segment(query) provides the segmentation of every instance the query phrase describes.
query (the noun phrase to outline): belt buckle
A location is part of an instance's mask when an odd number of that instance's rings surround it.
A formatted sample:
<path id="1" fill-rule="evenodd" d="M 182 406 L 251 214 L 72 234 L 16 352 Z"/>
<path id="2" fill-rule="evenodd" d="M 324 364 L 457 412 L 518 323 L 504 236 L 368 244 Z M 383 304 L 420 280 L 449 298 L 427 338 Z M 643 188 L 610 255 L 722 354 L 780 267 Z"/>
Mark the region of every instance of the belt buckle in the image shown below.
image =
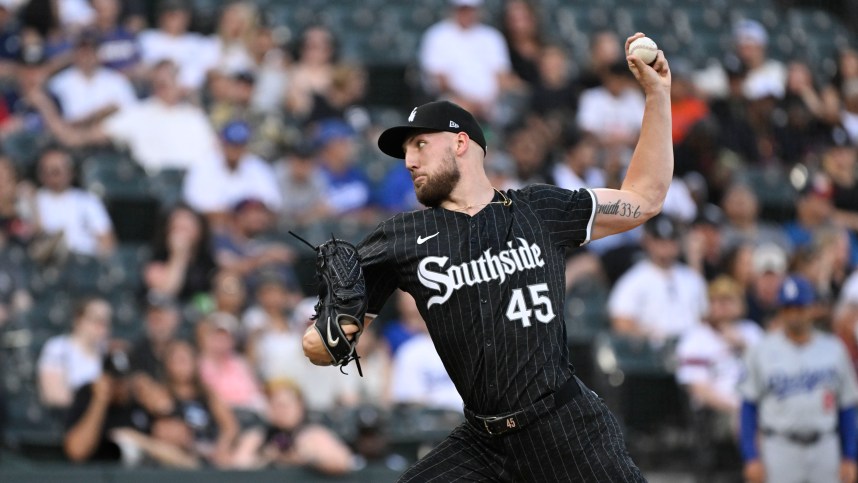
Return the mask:
<path id="1" fill-rule="evenodd" d="M 513 415 L 508 416 L 484 418 L 483 420 L 484 426 L 489 435 L 495 436 L 500 435 L 506 432 L 514 429 L 518 427 L 518 423 Z M 494 432 L 489 425 L 489 423 L 493 423 L 504 420 L 506 428 L 498 432 Z"/>

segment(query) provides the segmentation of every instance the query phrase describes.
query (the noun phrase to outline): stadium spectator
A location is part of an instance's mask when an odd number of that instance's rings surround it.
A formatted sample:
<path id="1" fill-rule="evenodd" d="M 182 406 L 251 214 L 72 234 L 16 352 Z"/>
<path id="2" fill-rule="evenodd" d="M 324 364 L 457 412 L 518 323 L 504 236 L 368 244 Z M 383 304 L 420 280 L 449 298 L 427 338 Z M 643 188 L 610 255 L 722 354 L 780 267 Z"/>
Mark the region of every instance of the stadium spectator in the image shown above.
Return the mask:
<path id="1" fill-rule="evenodd" d="M 539 76 L 536 83 L 530 87 L 529 110 L 545 118 L 547 122 L 551 123 L 554 130 L 559 131 L 570 119 L 574 119 L 578 106 L 579 89 L 570 73 L 569 56 L 567 51 L 559 45 L 546 45 L 541 50 L 541 54 L 537 60 L 537 67 Z"/>
<path id="2" fill-rule="evenodd" d="M 778 305 L 777 298 L 778 290 L 785 278 L 788 266 L 787 255 L 778 245 L 768 243 L 757 246 L 750 251 L 750 258 L 743 261 L 744 265 L 752 268 L 747 289 L 747 316 L 768 330 L 771 321 L 777 312 Z"/>
<path id="3" fill-rule="evenodd" d="M 306 416 L 307 409 L 301 390 L 293 383 L 287 380 L 271 381 L 267 386 L 268 401 L 270 406 L 269 425 L 261 447 L 258 465 L 279 467 L 304 466 L 328 475 L 342 475 L 350 472 L 354 467 L 354 457 L 348 446 L 335 434 L 326 427 L 308 422 Z"/>
<path id="4" fill-rule="evenodd" d="M 273 228 L 273 214 L 263 202 L 255 198 L 248 198 L 238 202 L 234 207 L 230 218 L 223 231 L 215 234 L 214 243 L 216 260 L 219 268 L 234 272 L 245 279 L 248 284 L 252 286 L 253 278 L 260 269 L 269 268 L 281 271 L 288 277 L 292 276 L 292 264 L 295 259 L 295 252 L 282 242 L 266 240 L 265 235 Z"/>
<path id="5" fill-rule="evenodd" d="M 553 184 L 565 189 L 574 190 L 587 187 L 605 186 L 605 174 L 599 165 L 599 160 L 598 156 L 599 148 L 598 142 L 594 136 L 579 130 L 568 130 L 562 138 L 562 157 L 552 166 L 552 176 Z"/>
<path id="6" fill-rule="evenodd" d="M 672 136 L 675 149 L 675 176 L 682 176 L 691 171 L 704 171 L 712 164 L 715 157 L 715 151 L 714 147 L 716 134 L 711 125 L 709 108 L 707 104 L 698 93 L 693 81 L 693 67 L 690 62 L 685 59 L 680 58 L 672 60 L 671 67 L 671 102 Z"/>
<path id="7" fill-rule="evenodd" d="M 514 166 L 514 173 L 516 181 L 521 187 L 531 183 L 545 183 L 547 179 L 547 164 L 549 154 L 547 144 L 548 133 L 543 129 L 544 125 L 540 123 L 523 121 L 515 124 L 509 128 L 504 138 L 504 149 Z"/>
<path id="8" fill-rule="evenodd" d="M 460 105 L 472 113 L 479 119 L 493 119 L 493 106 L 503 90 L 510 87 L 511 69 L 509 54 L 502 34 L 491 26 L 481 23 L 480 18 L 483 0 L 450 0 L 451 16 L 431 26 L 422 36 L 418 59 L 423 76 L 424 87 L 429 95 L 436 98 L 444 98 Z"/>
<path id="9" fill-rule="evenodd" d="M 612 328 L 615 333 L 649 340 L 654 344 L 661 344 L 679 337 L 686 331 L 700 323 L 707 310 L 706 289 L 705 280 L 688 266 L 678 261 L 680 252 L 681 226 L 667 215 L 658 215 L 646 223 L 642 243 L 647 257 L 636 264 L 617 280 L 609 296 L 608 307 Z"/>
<path id="10" fill-rule="evenodd" d="M 371 187 L 368 179 L 359 165 L 356 134 L 351 126 L 340 120 L 330 119 L 319 123 L 316 127 L 313 137 L 316 149 L 316 161 L 320 166 L 327 183 L 325 197 L 331 210 L 330 216 L 337 216 L 346 214 L 355 215 L 365 215 L 370 202 Z"/>
<path id="11" fill-rule="evenodd" d="M 203 313 L 218 312 L 229 314 L 238 319 L 246 307 L 247 301 L 247 289 L 245 284 L 241 277 L 235 272 L 225 269 L 216 272 L 211 281 L 212 286 L 210 303 L 205 304 Z"/>
<path id="12" fill-rule="evenodd" d="M 252 368 L 245 358 L 237 352 L 236 341 L 240 328 L 238 320 L 230 314 L 222 312 L 214 312 L 198 322 L 198 340 L 200 364 L 199 369 L 202 382 L 209 392 L 229 406 L 239 419 L 243 429 L 248 429 L 258 425 L 266 413 L 267 406 L 263 392 Z"/>
<path id="13" fill-rule="evenodd" d="M 67 64 L 72 46 L 70 35 L 75 31 L 64 29 L 57 9 L 53 0 L 29 0 L 19 10 L 18 15 L 21 25 L 21 34 L 17 39 L 22 50 L 41 48 L 45 56 L 49 72 L 54 72 Z"/>
<path id="14" fill-rule="evenodd" d="M 722 242 L 721 229 L 724 219 L 722 211 L 715 205 L 707 204 L 700 209 L 697 217 L 692 224 L 685 240 L 684 252 L 686 261 L 690 267 L 702 275 L 708 281 L 715 279 L 723 270 L 722 264 L 725 253 L 725 248 Z M 739 284 L 744 288 L 745 284 Z"/>
<path id="15" fill-rule="evenodd" d="M 211 280 L 217 268 L 212 247 L 212 241 L 207 220 L 201 215 L 186 205 L 180 203 L 168 211 L 159 226 L 152 247 L 152 256 L 144 269 L 144 282 L 150 291 L 185 302 L 191 301 L 194 297 L 209 292 L 211 288 Z"/>
<path id="16" fill-rule="evenodd" d="M 849 140 L 848 135 L 843 128 L 833 128 L 828 142 L 822 152 L 822 167 L 826 175 L 830 177 L 833 186 L 833 201 L 835 209 L 834 215 L 835 221 L 853 232 L 858 232 L 858 150 Z"/>
<path id="17" fill-rule="evenodd" d="M 148 436 L 151 421 L 146 413 L 133 402 L 128 381 L 128 358 L 122 351 L 112 351 L 104 357 L 102 376 L 77 390 L 66 420 L 66 431 L 63 441 L 63 448 L 66 455 L 73 462 L 93 461 L 98 462 L 122 462 L 128 466 L 136 465 L 146 456 L 161 464 L 179 467 L 193 467 L 192 461 L 182 455 L 178 448 Z"/>
<path id="18" fill-rule="evenodd" d="M 334 69 L 338 62 L 338 56 L 336 40 L 332 32 L 326 27 L 319 25 L 311 25 L 302 32 L 295 50 L 294 62 L 289 69 L 289 85 L 286 93 L 285 104 L 286 111 L 293 117 L 299 120 L 304 120 L 309 115 L 312 108 L 314 95 L 322 95 L 331 85 Z"/>
<path id="19" fill-rule="evenodd" d="M 211 62 L 217 74 L 229 76 L 241 72 L 252 71 L 256 66 L 250 50 L 250 43 L 254 36 L 257 26 L 258 12 L 254 3 L 247 1 L 235 1 L 225 5 L 221 12 L 216 31 L 210 40 L 214 58 Z"/>
<path id="20" fill-rule="evenodd" d="M 546 79 L 539 72 L 546 44 L 543 38 L 545 31 L 540 21 L 539 15 L 534 4 L 527 0 L 508 0 L 503 4 L 501 30 L 506 44 L 512 72 L 522 81 L 531 86 L 535 86 Z"/>
<path id="21" fill-rule="evenodd" d="M 264 16 L 260 21 L 250 45 L 251 53 L 256 66 L 255 72 L 256 78 L 251 104 L 257 111 L 274 114 L 278 113 L 283 107 L 289 84 L 289 65 L 291 61 L 291 57 L 284 47 L 282 37 L 276 34 L 277 26 L 264 21 Z"/>
<path id="22" fill-rule="evenodd" d="M 578 82 L 582 90 L 589 89 L 601 86 L 604 78 L 611 66 L 619 62 L 623 61 L 623 53 L 622 44 L 616 32 L 609 30 L 598 30 L 591 35 L 589 43 L 589 54 L 586 64 L 582 66 L 582 71 L 578 78 Z"/>
<path id="23" fill-rule="evenodd" d="M 781 62 L 767 57 L 768 34 L 763 26 L 757 21 L 749 19 L 741 19 L 734 27 L 733 38 L 736 55 L 748 71 L 743 84 L 743 94 L 750 100 L 755 100 L 770 96 L 779 99 L 784 97 L 787 74 L 787 69 Z"/>
<path id="24" fill-rule="evenodd" d="M 31 186 L 29 183 L 19 183 L 18 174 L 14 164 L 8 157 L 0 156 L 0 247 L 9 244 L 24 246 L 31 240 L 36 230 L 35 209 Z"/>
<path id="25" fill-rule="evenodd" d="M 725 191 L 720 205 L 726 218 L 722 231 L 723 242 L 725 247 L 731 247 L 743 242 L 748 242 L 756 246 L 769 243 L 774 243 L 787 253 L 792 251 L 793 245 L 783 232 L 776 226 L 760 219 L 759 202 L 756 194 L 749 185 L 739 182 L 734 182 Z"/>
<path id="26" fill-rule="evenodd" d="M 686 388 L 692 397 L 696 409 L 710 411 L 718 415 L 712 429 L 722 436 L 738 434 L 738 418 L 741 398 L 737 388 L 743 369 L 743 354 L 762 338 L 763 332 L 758 324 L 744 318 L 744 290 L 739 284 L 727 276 L 721 275 L 708 285 L 709 310 L 704 323 L 690 329 L 680 337 L 676 352 L 678 363 L 676 374 L 677 381 Z"/>
<path id="27" fill-rule="evenodd" d="M 87 128 L 76 128 L 62 121 L 46 95 L 30 95 L 55 137 L 66 146 L 77 147 L 114 142 L 128 147 L 134 159 L 148 171 L 153 173 L 165 168 L 186 169 L 199 164 L 211 163 L 218 155 L 217 137 L 202 109 L 184 101 L 182 92 L 177 82 L 177 67 L 171 61 L 165 60 L 155 65 L 151 70 L 152 95 L 133 106 L 116 113 L 97 125 Z"/>
<path id="28" fill-rule="evenodd" d="M 46 56 L 42 44 L 33 46 L 21 46 L 15 59 L 14 75 L 12 84 L 3 88 L 3 99 L 5 114 L 0 120 L 0 130 L 5 135 L 19 134 L 40 135 L 46 133 L 47 127 L 38 106 L 38 101 L 43 96 L 47 96 L 56 109 L 59 102 L 46 89 L 46 81 L 50 74 Z"/>
<path id="29" fill-rule="evenodd" d="M 287 135 L 287 132 L 280 115 L 258 109 L 252 103 L 257 81 L 256 76 L 252 71 L 241 71 L 226 76 L 218 75 L 217 80 L 212 80 L 209 90 L 212 100 L 208 107 L 208 111 L 211 122 L 221 133 L 227 124 L 236 120 L 242 120 L 250 126 L 251 137 L 248 143 L 248 150 L 254 154 L 266 160 L 273 160 Z M 215 85 L 221 86 L 215 89 Z"/>
<path id="30" fill-rule="evenodd" d="M 393 403 L 462 412 L 463 402 L 434 347 L 425 322 L 419 314 L 413 296 L 400 291 L 397 305 L 407 318 L 407 327 L 412 331 L 412 335 L 398 347 L 393 363 L 391 383 L 391 398 Z"/>
<path id="31" fill-rule="evenodd" d="M 131 386 L 135 400 L 151 415 L 158 416 L 170 414 L 175 408 L 165 382 L 164 361 L 167 346 L 176 339 L 181 320 L 178 306 L 168 297 L 154 293 L 147 295 L 144 332 L 132 345 L 129 355 L 129 361 L 131 376 Z"/>
<path id="32" fill-rule="evenodd" d="M 620 61 L 613 64 L 604 71 L 601 86 L 584 90 L 580 96 L 576 122 L 580 128 L 596 136 L 602 145 L 614 151 L 628 150 L 637 141 L 644 109 L 644 97 L 634 83 L 625 61 Z"/>
<path id="33" fill-rule="evenodd" d="M 360 337 L 356 350 L 360 357 L 359 361 L 364 377 L 357 380 L 356 388 L 361 404 L 383 409 L 389 408 L 391 404 L 391 385 L 392 367 L 391 350 L 379 327 L 370 326 Z"/>
<path id="34" fill-rule="evenodd" d="M 293 148 L 274 164 L 275 175 L 283 203 L 278 213 L 277 226 L 284 231 L 292 228 L 306 225 L 328 217 L 330 210 L 325 195 L 328 191 L 327 179 L 321 169 L 314 161 L 315 154 L 313 148 L 307 143 L 302 143 Z"/>
<path id="35" fill-rule="evenodd" d="M 38 383 L 41 401 L 46 406 L 58 408 L 67 408 L 73 403 L 75 391 L 83 386 L 96 380 L 101 375 L 102 358 L 106 351 L 111 328 L 112 310 L 110 306 L 105 300 L 97 298 L 87 298 L 78 301 L 74 309 L 71 332 L 54 336 L 47 341 L 42 349 L 38 362 Z"/>
<path id="36" fill-rule="evenodd" d="M 344 120 L 359 129 L 365 129 L 369 123 L 369 114 L 362 105 L 366 92 L 368 79 L 366 70 L 359 65 L 355 64 L 340 63 L 334 67 L 331 73 L 331 81 L 327 88 L 323 91 L 313 94 L 312 106 L 306 119 L 306 123 L 321 122 L 332 118 Z"/>
<path id="37" fill-rule="evenodd" d="M 249 455 L 256 449 L 252 446 L 248 446 L 250 433 L 241 433 L 238 422 L 234 414 L 215 392 L 205 389 L 201 381 L 196 353 L 191 344 L 183 340 L 173 340 L 165 348 L 164 359 L 165 383 L 173 399 L 175 410 L 168 416 L 157 419 L 153 424 L 152 434 L 189 451 L 191 456 L 199 458 L 204 462 L 215 467 L 224 469 L 239 466 L 238 462 L 250 459 Z"/>
<path id="38" fill-rule="evenodd" d="M 211 48 L 203 37 L 188 30 L 192 12 L 192 5 L 185 0 L 165 0 L 158 3 L 157 27 L 143 31 L 138 35 L 144 64 L 153 68 L 168 59 L 178 70 L 178 84 L 185 93 L 199 91 L 204 84 L 209 70 L 215 67 Z"/>
<path id="39" fill-rule="evenodd" d="M 834 308 L 832 324 L 834 333 L 838 335 L 847 348 L 854 367 L 858 370 L 858 268 L 856 268 L 845 281 Z"/>
<path id="40" fill-rule="evenodd" d="M 91 256 L 106 256 L 113 252 L 116 242 L 111 221 L 103 204 L 93 193 L 72 186 L 74 165 L 69 154 L 57 148 L 49 148 L 42 153 L 38 163 L 39 177 L 42 186 L 36 193 L 37 218 L 40 232 L 56 240 L 58 244 L 73 253 Z"/>
<path id="41" fill-rule="evenodd" d="M 734 164 L 744 165 L 756 163 L 760 157 L 759 148 L 757 144 L 756 135 L 751 125 L 748 100 L 743 96 L 743 85 L 747 75 L 747 69 L 736 56 L 731 56 L 724 60 L 723 67 L 726 71 L 727 79 L 727 92 L 723 98 L 717 98 L 710 101 L 710 109 L 717 123 L 720 132 L 719 145 L 722 149 L 738 157 Z M 731 174 L 739 167 L 726 163 L 723 159 L 719 165 L 713 167 L 712 173 L 704 173 L 711 175 L 710 187 L 714 200 L 720 199 L 720 195 L 732 179 Z"/>
<path id="42" fill-rule="evenodd" d="M 242 328 L 247 336 L 246 354 L 249 360 L 264 383 L 289 376 L 290 367 L 300 361 L 302 356 L 301 341 L 303 327 L 294 326 L 293 310 L 301 298 L 300 290 L 276 272 L 269 272 L 262 275 L 255 291 L 256 304 L 246 311 L 242 320 Z"/>
<path id="43" fill-rule="evenodd" d="M 849 233 L 841 227 L 832 225 L 820 229 L 815 232 L 812 241 L 806 246 L 798 250 L 792 261 L 791 270 L 809 281 L 813 287 L 818 301 L 822 302 L 818 319 L 830 319 L 830 310 L 853 266 L 850 262 L 850 242 Z"/>
<path id="44" fill-rule="evenodd" d="M 141 48 L 136 35 L 120 23 L 120 17 L 125 2 L 118 0 L 89 0 L 95 13 L 95 18 L 91 28 L 97 34 L 99 43 L 98 58 L 102 65 L 122 73 L 130 78 L 135 80 L 141 77 L 144 69 L 141 68 Z"/>
<path id="45" fill-rule="evenodd" d="M 274 172 L 269 164 L 248 150 L 248 144 L 252 138 L 251 126 L 243 120 L 234 120 L 225 124 L 220 132 L 221 147 L 222 155 L 205 164 L 198 164 L 189 170 L 184 180 L 183 194 L 188 204 L 195 210 L 205 215 L 214 226 L 223 226 L 230 211 L 239 201 L 250 198 L 256 198 L 263 202 L 272 213 L 277 213 L 282 203 L 281 195 L 277 187 Z"/>
<path id="46" fill-rule="evenodd" d="M 811 68 L 805 61 L 791 61 L 787 67 L 785 97 L 779 101 L 777 113 L 782 114 L 781 119 L 775 118 L 771 121 L 774 127 L 779 157 L 790 165 L 801 161 L 813 154 L 812 150 L 821 140 L 825 140 L 830 129 L 839 123 L 839 110 L 830 108 L 824 101 L 823 95 L 814 80 Z"/>
<path id="47" fill-rule="evenodd" d="M 66 121 L 83 125 L 97 123 L 118 111 L 132 106 L 138 102 L 132 83 L 123 75 L 111 69 L 101 66 L 98 56 L 99 38 L 96 33 L 87 31 L 80 34 L 76 40 L 73 55 L 73 64 L 50 79 L 47 88 L 59 99 L 62 115 Z"/>

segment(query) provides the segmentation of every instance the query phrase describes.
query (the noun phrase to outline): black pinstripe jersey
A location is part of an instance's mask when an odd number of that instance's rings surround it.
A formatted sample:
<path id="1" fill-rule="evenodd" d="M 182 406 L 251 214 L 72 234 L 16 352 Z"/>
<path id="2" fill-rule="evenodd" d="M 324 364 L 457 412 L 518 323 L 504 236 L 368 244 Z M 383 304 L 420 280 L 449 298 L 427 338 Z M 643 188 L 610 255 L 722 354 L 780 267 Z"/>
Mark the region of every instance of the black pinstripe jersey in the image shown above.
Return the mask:
<path id="1" fill-rule="evenodd" d="M 570 191 L 548 185 L 533 185 L 523 189 L 506 191 L 511 204 L 491 203 L 474 215 L 438 208 L 399 214 L 381 223 L 359 246 L 369 297 L 369 313 L 377 313 L 397 287 L 413 295 L 440 356 L 467 407 L 480 414 L 498 414 L 523 408 L 544 397 L 566 381 L 574 372 L 569 361 L 563 312 L 565 293 L 565 248 L 588 242 L 597 204 L 591 190 Z M 494 202 L 503 200 L 497 193 Z"/>

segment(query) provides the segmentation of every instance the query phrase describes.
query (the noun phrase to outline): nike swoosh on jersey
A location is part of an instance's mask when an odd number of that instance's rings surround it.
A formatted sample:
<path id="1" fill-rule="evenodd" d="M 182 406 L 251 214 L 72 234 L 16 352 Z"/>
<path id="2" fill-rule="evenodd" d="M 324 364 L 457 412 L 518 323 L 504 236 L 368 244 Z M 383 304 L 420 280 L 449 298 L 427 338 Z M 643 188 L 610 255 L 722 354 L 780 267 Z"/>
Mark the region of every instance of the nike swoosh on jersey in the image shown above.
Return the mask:
<path id="1" fill-rule="evenodd" d="M 330 322 L 331 318 L 329 317 L 328 316 L 327 323 L 327 341 L 329 345 L 329 346 L 334 347 L 337 345 L 340 340 L 338 336 L 336 339 L 332 339 L 331 335 L 331 331 Z"/>
<path id="2" fill-rule="evenodd" d="M 418 236 L 417 241 L 417 245 L 421 245 L 430 239 L 435 237 L 435 236 L 439 235 L 439 231 L 434 234 L 426 237 L 422 237 Z"/>

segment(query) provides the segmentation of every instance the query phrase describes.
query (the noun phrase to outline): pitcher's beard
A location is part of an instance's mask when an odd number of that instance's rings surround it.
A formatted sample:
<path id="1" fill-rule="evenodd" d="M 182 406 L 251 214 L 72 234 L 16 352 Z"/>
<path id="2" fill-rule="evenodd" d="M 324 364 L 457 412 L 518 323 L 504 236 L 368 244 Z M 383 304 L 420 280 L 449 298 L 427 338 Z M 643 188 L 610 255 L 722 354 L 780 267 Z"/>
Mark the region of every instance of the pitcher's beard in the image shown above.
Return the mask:
<path id="1" fill-rule="evenodd" d="M 438 173 L 431 175 L 425 175 L 425 180 L 420 187 L 415 186 L 415 190 L 418 201 L 425 206 L 432 208 L 437 207 L 450 196 L 460 179 L 461 175 L 455 160 L 455 155 L 450 149 L 443 159 L 441 169 Z"/>

